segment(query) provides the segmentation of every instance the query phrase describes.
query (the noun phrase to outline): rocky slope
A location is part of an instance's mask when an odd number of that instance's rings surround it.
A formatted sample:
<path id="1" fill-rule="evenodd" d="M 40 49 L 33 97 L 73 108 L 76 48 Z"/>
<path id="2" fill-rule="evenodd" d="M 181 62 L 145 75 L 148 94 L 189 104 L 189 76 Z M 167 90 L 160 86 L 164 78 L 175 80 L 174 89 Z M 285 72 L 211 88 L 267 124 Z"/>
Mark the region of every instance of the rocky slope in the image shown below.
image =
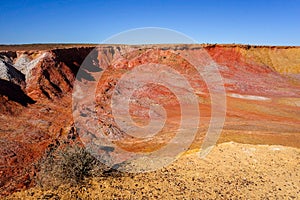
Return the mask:
<path id="1" fill-rule="evenodd" d="M 120 46 L 102 45 L 101 50 L 95 52 L 91 55 L 94 59 L 84 65 L 80 70 L 80 76 L 75 77 L 85 59 L 94 48 L 93 45 L 23 45 L 19 46 L 0 46 L 0 140 L 1 144 L 0 153 L 0 195 L 6 195 L 18 190 L 33 186 L 36 173 L 36 163 L 48 152 L 64 144 L 80 141 L 74 122 L 72 114 L 72 93 L 75 79 L 81 83 L 92 82 L 95 74 L 105 70 L 101 81 L 96 84 L 97 114 L 101 129 L 124 148 L 131 151 L 151 151 L 160 147 L 173 137 L 178 127 L 180 114 L 178 102 L 170 90 L 157 87 L 143 88 L 133 95 L 141 98 L 141 102 L 133 102 L 130 108 L 130 112 L 137 123 L 144 124 L 149 121 L 148 109 L 144 106 L 151 98 L 166 108 L 168 116 L 166 127 L 158 136 L 160 143 L 155 140 L 145 141 L 132 138 L 123 133 L 118 127 L 111 114 L 110 101 L 118 79 L 126 72 L 131 70 L 139 65 L 149 63 L 158 63 L 172 66 L 188 80 L 197 93 L 201 115 L 199 129 L 191 148 L 198 148 L 202 142 L 211 116 L 210 94 L 205 82 L 195 71 L 191 63 L 173 52 L 192 54 L 200 56 L 203 47 L 217 65 L 222 77 L 226 91 L 227 109 L 224 127 L 219 142 L 233 141 L 242 143 L 283 145 L 300 148 L 300 47 L 281 47 L 230 45 L 174 45 L 138 46 Z M 123 59 L 117 58 L 128 49 L 135 49 L 129 54 Z M 83 121 L 83 126 L 88 126 L 89 121 Z"/>

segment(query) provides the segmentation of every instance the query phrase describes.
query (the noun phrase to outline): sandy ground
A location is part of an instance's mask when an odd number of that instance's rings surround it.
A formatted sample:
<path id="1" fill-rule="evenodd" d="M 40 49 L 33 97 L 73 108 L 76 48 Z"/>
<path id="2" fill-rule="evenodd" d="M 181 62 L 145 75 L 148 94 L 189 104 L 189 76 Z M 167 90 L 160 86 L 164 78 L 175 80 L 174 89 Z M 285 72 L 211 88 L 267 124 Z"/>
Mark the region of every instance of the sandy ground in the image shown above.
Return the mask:
<path id="1" fill-rule="evenodd" d="M 58 189 L 46 190 L 36 187 L 28 190 L 15 193 L 6 199 L 300 199 L 300 149 L 295 148 L 271 145 L 252 145 L 229 142 L 217 145 L 205 159 L 200 159 L 197 153 L 191 151 L 186 154 L 169 166 L 154 172 L 135 174 L 124 174 L 105 177 L 97 177 L 87 180 L 86 184 L 72 188 L 68 185 L 61 185 Z"/>

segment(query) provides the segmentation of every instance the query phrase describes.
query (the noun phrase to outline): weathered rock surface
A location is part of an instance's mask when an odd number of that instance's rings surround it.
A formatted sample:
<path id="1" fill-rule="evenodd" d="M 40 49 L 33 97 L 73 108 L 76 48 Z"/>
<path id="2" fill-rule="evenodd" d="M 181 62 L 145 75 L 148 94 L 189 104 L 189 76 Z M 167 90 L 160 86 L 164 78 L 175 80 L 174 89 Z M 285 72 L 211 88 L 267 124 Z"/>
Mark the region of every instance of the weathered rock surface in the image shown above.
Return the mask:
<path id="1" fill-rule="evenodd" d="M 102 80 L 97 85 L 97 114 L 100 126 L 104 132 L 119 142 L 124 140 L 123 148 L 133 151 L 148 151 L 158 148 L 173 136 L 179 122 L 180 114 L 177 100 L 170 90 L 158 87 L 146 87 L 138 91 L 134 95 L 140 98 L 140 102 L 133 102 L 130 108 L 130 112 L 137 123 L 146 124 L 149 120 L 148 108 L 144 106 L 152 99 L 165 106 L 168 114 L 167 128 L 159 134 L 160 144 L 155 140 L 147 141 L 146 146 L 143 140 L 136 140 L 126 136 L 117 126 L 111 114 L 110 102 L 115 85 L 122 74 L 143 63 L 154 62 L 169 65 L 183 74 L 197 92 L 199 99 L 201 118 L 198 134 L 191 148 L 198 148 L 208 127 L 211 112 L 210 103 L 210 95 L 204 80 L 199 77 L 191 64 L 181 57 L 170 52 L 169 50 L 179 49 L 178 51 L 196 54 L 202 46 L 217 64 L 223 79 L 227 95 L 227 109 L 225 125 L 219 142 L 232 141 L 256 144 L 271 144 L 300 147 L 300 47 L 278 47 L 227 45 L 185 45 L 177 46 L 171 45 L 157 46 L 160 50 L 153 51 L 151 46 L 147 47 L 149 51 L 139 52 L 140 47 L 116 46 L 102 46 L 102 51 L 97 54 L 93 55 L 95 59 L 81 68 L 81 77 L 76 75 L 83 61 L 94 48 L 93 45 L 36 45 L 30 46 L 0 46 L 0 170 L 0 195 L 6 195 L 18 190 L 32 186 L 36 170 L 34 165 L 55 143 L 77 141 L 72 114 L 72 96 L 73 86 L 76 79 L 81 82 L 94 82 L 94 74 L 105 69 Z M 118 56 L 127 48 L 135 48 L 137 51 L 120 60 Z M 152 149 L 145 149 L 150 144 L 154 145 Z M 89 125 L 89 120 L 82 122 Z M 100 59 L 102 63 L 97 63 Z"/>

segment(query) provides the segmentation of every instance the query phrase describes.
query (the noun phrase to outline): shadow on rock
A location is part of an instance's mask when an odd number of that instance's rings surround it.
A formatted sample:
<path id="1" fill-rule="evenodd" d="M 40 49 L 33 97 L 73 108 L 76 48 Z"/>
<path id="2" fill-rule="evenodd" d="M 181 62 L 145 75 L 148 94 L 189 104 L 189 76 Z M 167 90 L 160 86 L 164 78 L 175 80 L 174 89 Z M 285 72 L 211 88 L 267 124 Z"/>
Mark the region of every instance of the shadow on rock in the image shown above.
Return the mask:
<path id="1" fill-rule="evenodd" d="M 0 79 L 0 95 L 7 96 L 9 100 L 15 101 L 23 106 L 27 106 L 28 104 L 32 104 L 36 102 L 27 95 L 24 92 L 21 88 L 20 86 L 5 80 Z"/>

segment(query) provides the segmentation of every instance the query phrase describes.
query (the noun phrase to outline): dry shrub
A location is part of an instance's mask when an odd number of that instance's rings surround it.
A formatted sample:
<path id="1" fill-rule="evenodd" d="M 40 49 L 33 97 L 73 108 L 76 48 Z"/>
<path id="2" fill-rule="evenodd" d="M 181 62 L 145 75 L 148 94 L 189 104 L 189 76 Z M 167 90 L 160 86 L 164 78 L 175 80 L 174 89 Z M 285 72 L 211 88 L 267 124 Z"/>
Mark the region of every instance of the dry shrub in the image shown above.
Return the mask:
<path id="1" fill-rule="evenodd" d="M 39 170 L 36 181 L 39 186 L 43 188 L 53 188 L 57 187 L 62 184 L 67 184 L 76 185 L 84 183 L 85 179 L 89 177 L 100 176 L 109 171 L 108 167 L 97 159 L 89 152 L 83 147 L 76 145 L 73 146 L 68 146 L 64 148 L 59 148 L 56 150 L 51 152 L 44 158 L 39 162 L 37 166 Z"/>

